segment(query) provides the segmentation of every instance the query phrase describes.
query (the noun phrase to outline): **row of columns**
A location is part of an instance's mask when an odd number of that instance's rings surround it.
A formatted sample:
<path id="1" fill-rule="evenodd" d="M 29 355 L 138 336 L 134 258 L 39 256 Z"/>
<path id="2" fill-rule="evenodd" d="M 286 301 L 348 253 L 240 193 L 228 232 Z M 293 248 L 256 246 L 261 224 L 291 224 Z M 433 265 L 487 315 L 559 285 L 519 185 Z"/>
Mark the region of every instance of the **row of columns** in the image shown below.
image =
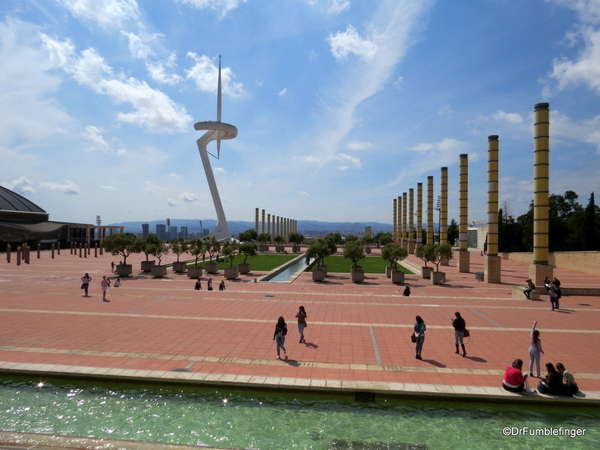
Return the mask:
<path id="1" fill-rule="evenodd" d="M 28 264 L 30 263 L 30 259 L 31 247 L 26 243 L 24 243 L 16 248 L 16 264 L 21 266 L 21 262 Z M 77 243 L 71 242 L 70 249 L 70 254 L 73 255 L 85 258 L 89 255 L 91 255 L 91 248 L 89 243 Z M 60 254 L 61 249 L 60 242 L 55 243 L 57 244 L 51 243 L 51 258 L 55 259 L 55 253 Z M 12 257 L 12 248 L 10 244 L 7 244 L 7 248 L 6 259 L 7 263 L 11 263 Z M 98 257 L 98 252 L 101 256 L 103 253 L 103 248 L 96 243 L 94 247 L 94 257 Z M 37 259 L 41 259 L 41 244 L 37 243 Z"/>
<path id="2" fill-rule="evenodd" d="M 291 219 L 269 214 L 266 214 L 265 209 L 262 209 L 262 221 L 259 223 L 259 208 L 255 208 L 255 231 L 259 234 L 266 233 L 270 235 L 272 241 L 275 236 L 280 235 L 287 241 L 291 233 L 297 233 L 297 220 Z"/>
<path id="3" fill-rule="evenodd" d="M 529 269 L 529 276 L 536 285 L 542 285 L 545 278 L 553 278 L 553 269 L 549 261 L 549 103 L 539 103 L 534 106 L 534 202 L 533 259 Z M 487 249 L 484 261 L 484 281 L 490 283 L 501 283 L 501 260 L 498 254 L 499 192 L 499 135 L 489 135 L 488 140 L 488 171 L 487 220 L 488 224 Z M 468 250 L 468 154 L 461 154 L 459 162 L 459 220 L 458 271 L 464 273 L 470 272 L 470 258 Z M 414 230 L 412 220 L 413 213 L 412 188 L 409 192 L 408 214 L 406 210 L 406 193 L 393 200 L 393 237 L 412 253 L 414 249 L 413 242 Z M 440 243 L 447 243 L 447 221 L 448 175 L 446 167 L 441 167 L 440 219 Z M 427 243 L 433 243 L 433 176 L 427 176 Z M 417 184 L 417 246 L 420 245 L 422 204 L 422 183 Z M 410 218 L 407 228 L 407 213 Z"/>

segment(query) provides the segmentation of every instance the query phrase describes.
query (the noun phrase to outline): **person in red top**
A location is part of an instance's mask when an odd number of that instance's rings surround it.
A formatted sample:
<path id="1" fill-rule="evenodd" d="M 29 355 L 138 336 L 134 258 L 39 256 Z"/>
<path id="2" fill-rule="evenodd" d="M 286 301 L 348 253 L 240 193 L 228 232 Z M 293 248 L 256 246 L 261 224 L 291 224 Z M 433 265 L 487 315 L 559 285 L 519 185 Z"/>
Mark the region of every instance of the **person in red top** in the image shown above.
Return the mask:
<path id="1" fill-rule="evenodd" d="M 519 359 L 515 359 L 511 365 L 506 367 L 504 378 L 502 384 L 504 389 L 511 392 L 522 392 L 525 387 L 525 383 L 527 379 L 527 375 L 522 375 L 522 369 L 523 361 Z"/>

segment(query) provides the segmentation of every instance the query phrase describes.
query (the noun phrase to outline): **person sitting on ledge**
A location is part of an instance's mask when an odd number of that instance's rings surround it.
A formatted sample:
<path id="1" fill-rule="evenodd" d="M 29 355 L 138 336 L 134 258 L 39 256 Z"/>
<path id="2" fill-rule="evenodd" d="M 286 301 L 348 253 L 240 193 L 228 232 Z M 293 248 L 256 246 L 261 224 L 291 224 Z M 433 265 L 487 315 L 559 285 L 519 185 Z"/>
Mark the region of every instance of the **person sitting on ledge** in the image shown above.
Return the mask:
<path id="1" fill-rule="evenodd" d="M 522 392 L 525 388 L 525 384 L 527 380 L 527 374 L 523 375 L 522 371 L 523 361 L 520 359 L 515 359 L 512 364 L 506 367 L 505 372 L 504 378 L 502 382 L 502 385 L 505 390 L 512 392 Z"/>
<path id="2" fill-rule="evenodd" d="M 563 388 L 563 394 L 567 396 L 572 396 L 579 391 L 578 386 L 573 375 L 570 371 L 566 370 L 564 365 L 559 362 L 555 366 L 558 373 L 561 374 L 564 383 Z"/>
<path id="3" fill-rule="evenodd" d="M 526 282 L 528 287 L 524 290 L 524 294 L 527 299 L 530 299 L 530 293 L 535 290 L 535 285 L 531 279 L 527 279 Z"/>
<path id="4" fill-rule="evenodd" d="M 562 377 L 556 370 L 552 363 L 546 363 L 545 367 L 547 371 L 547 375 L 544 380 L 540 381 L 537 388 L 540 393 L 554 395 L 563 395 L 563 386 Z"/>

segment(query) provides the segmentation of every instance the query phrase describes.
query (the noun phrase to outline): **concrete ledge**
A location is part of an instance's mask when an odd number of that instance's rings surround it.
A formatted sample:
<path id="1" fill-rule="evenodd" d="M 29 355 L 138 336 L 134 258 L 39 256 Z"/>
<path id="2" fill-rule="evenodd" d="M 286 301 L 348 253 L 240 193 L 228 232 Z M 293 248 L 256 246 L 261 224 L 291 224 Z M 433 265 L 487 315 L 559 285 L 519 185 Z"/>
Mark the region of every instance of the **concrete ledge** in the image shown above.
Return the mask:
<path id="1" fill-rule="evenodd" d="M 0 373 L 6 376 L 15 375 L 30 375 L 37 378 L 41 375 L 57 378 L 94 380 L 114 382 L 153 383 L 159 384 L 211 386 L 268 391 L 279 390 L 316 393 L 320 392 L 329 395 L 354 395 L 365 392 L 388 397 L 399 398 L 477 402 L 533 404 L 560 404 L 564 406 L 600 406 L 600 392 L 594 391 L 581 392 L 572 397 L 545 395 L 534 393 L 511 393 L 500 387 L 478 386 L 466 386 L 359 381 L 348 383 L 338 380 L 304 379 L 284 377 L 244 376 L 233 377 L 222 374 L 190 373 L 168 371 L 134 370 L 104 371 L 94 367 L 54 365 L 49 372 L 43 364 L 0 364 Z M 63 372 L 58 371 L 62 366 Z"/>
<path id="2" fill-rule="evenodd" d="M 600 287 L 572 287 L 574 286 L 568 287 L 562 287 L 561 285 L 560 289 L 562 296 L 600 296 Z M 548 289 L 544 287 L 542 289 L 544 294 L 548 294 Z"/>
<path id="3" fill-rule="evenodd" d="M 515 299 L 523 299 L 523 298 L 527 299 L 524 293 L 524 291 L 527 289 L 523 286 L 519 286 L 513 285 L 512 290 L 512 298 Z M 530 294 L 530 300 L 540 300 L 540 295 L 539 291 L 535 290 L 533 290 Z"/>

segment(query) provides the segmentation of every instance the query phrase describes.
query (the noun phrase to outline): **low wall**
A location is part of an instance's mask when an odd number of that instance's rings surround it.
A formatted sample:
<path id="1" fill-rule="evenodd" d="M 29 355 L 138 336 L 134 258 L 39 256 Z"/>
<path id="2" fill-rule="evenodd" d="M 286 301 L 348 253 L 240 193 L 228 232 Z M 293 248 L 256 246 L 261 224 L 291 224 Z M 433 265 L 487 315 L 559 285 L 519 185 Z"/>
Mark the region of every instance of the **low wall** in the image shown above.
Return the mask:
<path id="1" fill-rule="evenodd" d="M 556 268 L 591 274 L 600 275 L 600 252 L 596 251 L 583 251 L 579 252 L 560 252 L 550 253 L 549 258 L 549 264 Z M 511 260 L 531 264 L 533 259 L 533 254 L 529 252 L 516 252 L 508 254 L 508 259 Z"/>

